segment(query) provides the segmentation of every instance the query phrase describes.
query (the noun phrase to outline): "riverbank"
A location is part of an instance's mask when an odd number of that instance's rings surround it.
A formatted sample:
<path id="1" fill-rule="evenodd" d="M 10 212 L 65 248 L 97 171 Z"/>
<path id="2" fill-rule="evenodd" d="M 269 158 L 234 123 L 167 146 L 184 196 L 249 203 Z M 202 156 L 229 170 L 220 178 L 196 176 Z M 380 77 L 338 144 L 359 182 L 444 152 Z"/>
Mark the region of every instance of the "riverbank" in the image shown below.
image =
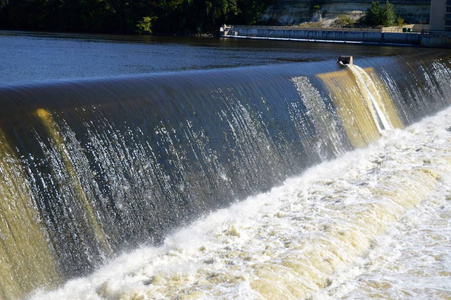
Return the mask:
<path id="1" fill-rule="evenodd" d="M 451 33 L 445 32 L 425 32 L 424 30 L 405 32 L 392 30 L 361 28 L 305 28 L 297 26 L 249 26 L 234 25 L 221 27 L 220 35 L 225 38 L 239 38 L 256 39 L 279 40 L 292 41 L 313 42 L 363 44 L 380 45 L 403 46 L 438 47 L 445 48 L 451 48 Z"/>

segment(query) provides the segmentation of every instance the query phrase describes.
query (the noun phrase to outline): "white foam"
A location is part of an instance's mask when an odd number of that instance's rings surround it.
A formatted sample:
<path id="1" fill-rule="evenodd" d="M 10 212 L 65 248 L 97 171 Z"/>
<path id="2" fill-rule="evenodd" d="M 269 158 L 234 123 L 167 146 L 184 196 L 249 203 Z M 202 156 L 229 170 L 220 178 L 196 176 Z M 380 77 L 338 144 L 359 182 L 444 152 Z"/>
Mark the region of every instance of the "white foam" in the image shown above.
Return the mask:
<path id="1" fill-rule="evenodd" d="M 37 291 L 31 299 L 163 299 L 181 297 L 200 299 L 256 299 L 282 297 L 296 299 L 310 297 L 318 299 L 347 297 L 354 298 L 382 297 L 389 298 L 451 298 L 451 256 L 446 249 L 451 249 L 451 186 L 451 107 L 436 116 L 427 119 L 404 130 L 392 130 L 384 133 L 383 138 L 366 148 L 351 152 L 336 160 L 319 165 L 308 170 L 301 176 L 287 180 L 283 185 L 206 216 L 169 236 L 161 247 L 145 247 L 119 257 L 90 276 L 70 281 L 55 292 Z"/>

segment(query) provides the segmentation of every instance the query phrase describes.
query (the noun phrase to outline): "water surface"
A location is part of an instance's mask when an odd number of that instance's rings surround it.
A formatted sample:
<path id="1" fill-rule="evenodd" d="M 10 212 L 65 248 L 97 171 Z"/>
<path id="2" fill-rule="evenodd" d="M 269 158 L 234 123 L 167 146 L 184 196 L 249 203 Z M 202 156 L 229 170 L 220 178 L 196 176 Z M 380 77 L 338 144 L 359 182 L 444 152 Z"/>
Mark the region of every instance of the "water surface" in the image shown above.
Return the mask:
<path id="1" fill-rule="evenodd" d="M 223 39 L 217 38 L 192 38 L 77 34 L 0 31 L 0 85 L 18 84 L 63 79 L 119 76 L 124 75 L 199 69 L 226 68 L 244 66 L 275 64 L 303 61 L 313 61 L 334 59 L 340 55 L 353 55 L 357 57 L 405 55 L 433 51 L 419 48 L 395 47 L 382 47 L 355 45 L 344 45 L 317 43 Z"/>

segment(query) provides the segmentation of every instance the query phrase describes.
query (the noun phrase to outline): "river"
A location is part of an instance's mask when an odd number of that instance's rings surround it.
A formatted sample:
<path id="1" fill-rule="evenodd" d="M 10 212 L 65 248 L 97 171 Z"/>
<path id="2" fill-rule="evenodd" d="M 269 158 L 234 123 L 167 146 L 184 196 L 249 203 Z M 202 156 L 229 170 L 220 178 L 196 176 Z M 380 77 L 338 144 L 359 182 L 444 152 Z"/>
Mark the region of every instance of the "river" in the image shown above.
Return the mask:
<path id="1" fill-rule="evenodd" d="M 13 32 L 0 32 L 0 215 L 0 299 L 64 299 L 360 299 L 364 298 L 445 299 L 451 298 L 451 140 L 451 56 L 448 50 L 266 41 Z M 336 60 L 339 55 L 354 55 L 354 66 L 337 65 Z"/>
<path id="2" fill-rule="evenodd" d="M 200 69 L 224 68 L 273 64 L 302 61 L 320 61 L 328 59 L 336 59 L 339 55 L 370 56 L 390 56 L 403 54 L 430 53 L 437 50 L 414 49 L 408 48 L 363 46 L 314 43 L 276 42 L 209 38 L 200 39 L 173 37 L 132 36 L 116 35 L 101 35 L 0 31 L 0 62 L 2 66 L 0 70 L 0 85 L 37 82 L 49 80 L 121 76 L 125 75 Z"/>

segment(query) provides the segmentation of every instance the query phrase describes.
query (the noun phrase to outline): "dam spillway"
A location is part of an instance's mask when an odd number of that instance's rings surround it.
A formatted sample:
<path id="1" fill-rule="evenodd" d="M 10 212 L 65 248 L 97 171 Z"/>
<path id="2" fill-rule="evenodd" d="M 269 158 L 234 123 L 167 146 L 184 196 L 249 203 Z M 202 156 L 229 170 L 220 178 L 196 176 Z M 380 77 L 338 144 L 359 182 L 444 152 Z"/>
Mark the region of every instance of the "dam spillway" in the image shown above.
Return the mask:
<path id="1" fill-rule="evenodd" d="M 229 206 L 233 202 L 268 190 L 322 162 L 335 159 L 356 148 L 365 147 L 379 139 L 387 128 L 402 128 L 448 107 L 451 102 L 451 58 L 445 55 L 410 60 L 396 57 L 364 59 L 355 62 L 359 69 L 340 68 L 333 62 L 320 62 L 148 75 L 108 79 L 84 80 L 0 87 L 0 120 L 2 227 L 0 296 L 7 299 L 22 297 L 37 288 L 51 288 L 74 277 L 85 276 L 123 251 L 130 251 L 143 244 L 160 245 L 171 231 L 188 224 L 203 214 Z M 414 171 L 411 180 L 433 187 L 432 179 Z M 229 236 L 237 235 L 236 230 L 230 229 Z"/>

